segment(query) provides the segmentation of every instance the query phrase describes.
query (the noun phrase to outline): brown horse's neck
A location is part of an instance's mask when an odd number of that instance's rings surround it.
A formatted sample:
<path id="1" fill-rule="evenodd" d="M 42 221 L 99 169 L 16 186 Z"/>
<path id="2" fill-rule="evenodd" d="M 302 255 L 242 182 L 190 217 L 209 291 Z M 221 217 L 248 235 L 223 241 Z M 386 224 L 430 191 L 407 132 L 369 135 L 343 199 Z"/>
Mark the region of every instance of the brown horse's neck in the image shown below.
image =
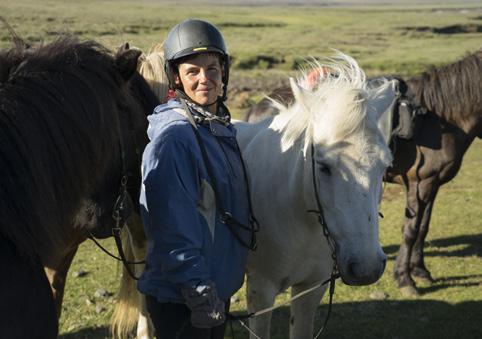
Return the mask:
<path id="1" fill-rule="evenodd" d="M 473 54 L 469 55 L 463 59 L 452 64 L 436 68 L 432 68 L 425 72 L 408 80 L 408 84 L 415 97 L 416 104 L 422 105 L 429 111 L 437 115 L 444 120 L 458 127 L 470 136 L 482 136 L 482 50 Z"/>

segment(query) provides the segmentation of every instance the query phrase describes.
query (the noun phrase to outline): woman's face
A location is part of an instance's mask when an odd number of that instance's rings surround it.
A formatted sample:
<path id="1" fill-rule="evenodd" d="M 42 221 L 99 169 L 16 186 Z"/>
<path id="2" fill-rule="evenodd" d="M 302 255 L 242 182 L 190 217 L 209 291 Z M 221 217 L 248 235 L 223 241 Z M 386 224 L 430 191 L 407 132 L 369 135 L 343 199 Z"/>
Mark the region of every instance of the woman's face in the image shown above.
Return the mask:
<path id="1" fill-rule="evenodd" d="M 206 107 L 211 113 L 216 113 L 217 103 L 217 98 L 220 94 L 222 89 L 222 70 L 219 57 L 215 54 L 200 53 L 182 63 L 178 67 L 179 74 L 174 76 L 176 85 L 181 86 L 188 97 L 194 102 L 203 106 L 210 105 Z"/>

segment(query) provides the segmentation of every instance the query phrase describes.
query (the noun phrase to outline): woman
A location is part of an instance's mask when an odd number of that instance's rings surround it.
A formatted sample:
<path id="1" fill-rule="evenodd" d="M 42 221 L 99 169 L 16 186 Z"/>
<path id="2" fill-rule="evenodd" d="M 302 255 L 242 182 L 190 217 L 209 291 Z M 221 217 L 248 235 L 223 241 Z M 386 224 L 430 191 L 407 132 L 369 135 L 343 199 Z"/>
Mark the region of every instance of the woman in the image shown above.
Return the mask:
<path id="1" fill-rule="evenodd" d="M 242 286 L 248 249 L 255 249 L 255 229 L 251 212 L 246 175 L 228 111 L 224 104 L 229 76 L 229 59 L 223 38 L 216 27 L 205 21 L 189 19 L 175 26 L 169 33 L 164 45 L 165 67 L 171 89 L 176 92 L 176 99 L 157 107 L 149 118 L 148 134 L 150 141 L 143 154 L 143 180 L 140 200 L 142 216 L 148 241 L 148 248 L 145 270 L 138 283 L 138 289 L 146 295 L 147 308 L 153 322 L 158 338 L 223 338 L 230 297 Z"/>

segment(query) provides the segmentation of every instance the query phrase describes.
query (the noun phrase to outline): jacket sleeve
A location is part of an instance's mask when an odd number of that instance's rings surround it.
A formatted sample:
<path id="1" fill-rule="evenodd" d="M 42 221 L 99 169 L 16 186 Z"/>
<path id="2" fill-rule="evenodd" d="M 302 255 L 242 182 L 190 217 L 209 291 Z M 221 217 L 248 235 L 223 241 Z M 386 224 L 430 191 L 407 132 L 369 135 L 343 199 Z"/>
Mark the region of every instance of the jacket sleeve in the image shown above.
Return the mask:
<path id="1" fill-rule="evenodd" d="M 143 163 L 143 181 L 141 197 L 141 207 L 143 211 L 143 218 L 150 254 L 159 257 L 153 262 L 160 262 L 163 274 L 171 283 L 179 284 L 181 288 L 193 287 L 204 283 L 210 279 L 210 273 L 201 250 L 204 239 L 204 225 L 197 208 L 198 199 L 200 192 L 199 163 L 188 142 L 173 138 L 149 145 L 144 154 Z"/>

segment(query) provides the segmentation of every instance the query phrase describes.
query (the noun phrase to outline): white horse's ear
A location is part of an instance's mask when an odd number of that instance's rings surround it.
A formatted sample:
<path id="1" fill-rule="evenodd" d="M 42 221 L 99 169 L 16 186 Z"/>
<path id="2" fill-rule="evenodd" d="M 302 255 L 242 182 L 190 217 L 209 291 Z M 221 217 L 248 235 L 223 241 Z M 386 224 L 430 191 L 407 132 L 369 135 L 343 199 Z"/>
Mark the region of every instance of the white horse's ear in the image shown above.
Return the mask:
<path id="1" fill-rule="evenodd" d="M 296 81 L 294 78 L 290 77 L 289 79 L 291 88 L 295 99 L 295 102 L 301 105 L 306 108 L 306 104 L 305 91 Z"/>
<path id="2" fill-rule="evenodd" d="M 298 84 L 294 78 L 290 77 L 289 79 L 290 83 L 290 86 L 292 90 L 294 97 L 296 101 L 302 101 L 303 96 L 302 91 L 302 89 Z"/>
<path id="3" fill-rule="evenodd" d="M 396 103 L 396 101 L 400 94 L 398 89 L 399 85 L 399 81 L 396 79 L 388 79 L 384 78 L 379 86 L 374 90 L 375 94 L 379 99 L 375 102 L 375 109 L 371 113 L 372 117 L 375 121 L 379 121 L 382 119 L 389 119 L 391 124 L 391 122 L 393 107 Z"/>

